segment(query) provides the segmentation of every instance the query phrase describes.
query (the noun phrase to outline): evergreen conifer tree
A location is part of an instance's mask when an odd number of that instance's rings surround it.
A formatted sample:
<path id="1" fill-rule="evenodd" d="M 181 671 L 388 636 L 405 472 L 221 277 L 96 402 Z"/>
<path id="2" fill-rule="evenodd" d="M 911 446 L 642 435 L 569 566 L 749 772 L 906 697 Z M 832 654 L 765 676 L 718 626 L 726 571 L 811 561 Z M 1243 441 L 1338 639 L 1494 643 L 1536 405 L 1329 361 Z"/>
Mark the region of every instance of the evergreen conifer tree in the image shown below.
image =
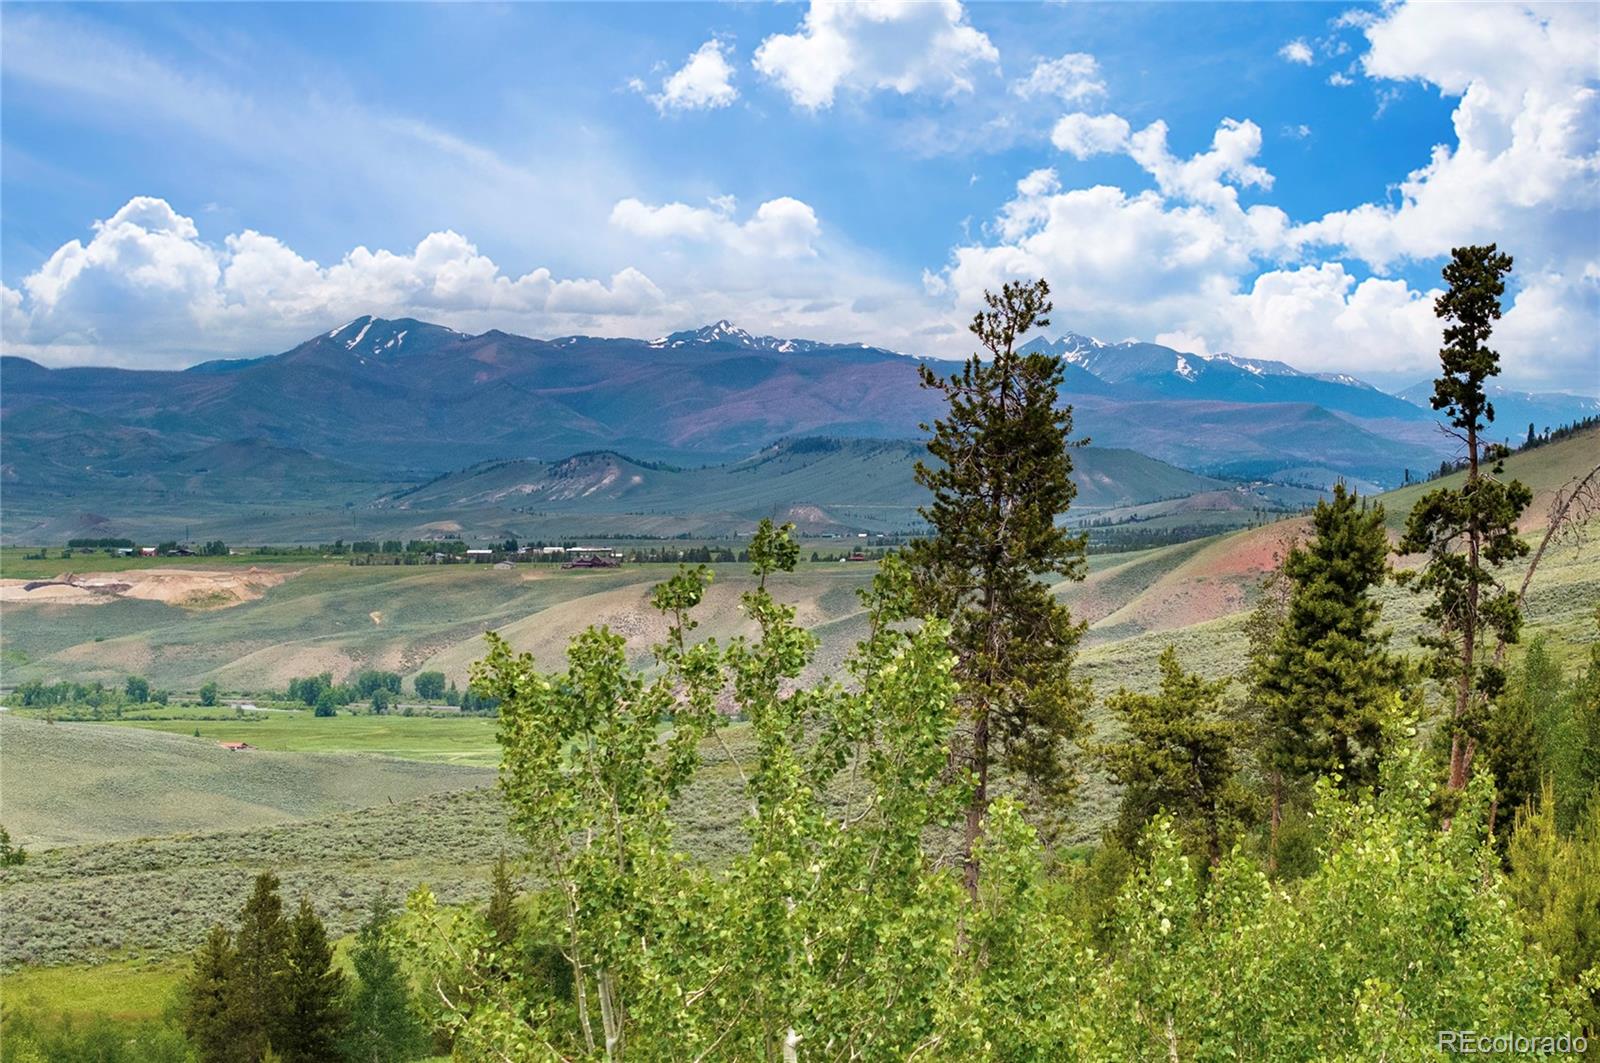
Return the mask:
<path id="1" fill-rule="evenodd" d="M 1246 618 L 1244 628 L 1247 641 L 1244 677 L 1246 682 L 1244 696 L 1237 710 L 1243 741 L 1253 752 L 1254 767 L 1261 772 L 1270 804 L 1268 851 L 1268 871 L 1277 871 L 1277 846 L 1285 795 L 1286 780 L 1274 752 L 1285 743 L 1283 725 L 1274 712 L 1266 684 L 1277 644 L 1287 617 L 1293 586 L 1284 569 L 1284 553 L 1275 553 L 1273 566 L 1258 583 L 1256 603 Z M 1292 551 L 1298 543 L 1292 539 L 1286 546 Z"/>
<path id="2" fill-rule="evenodd" d="M 1138 694 L 1122 689 L 1108 699 L 1107 706 L 1122 725 L 1125 738 L 1099 747 L 1100 756 L 1114 780 L 1127 787 L 1118 823 L 1119 841 L 1132 844 L 1151 815 L 1164 811 L 1198 835 L 1210 865 L 1220 862 L 1225 835 L 1247 815 L 1249 797 L 1238 781 L 1237 743 L 1241 732 L 1238 723 L 1224 717 L 1219 704 L 1229 680 L 1211 681 L 1183 671 L 1175 648 L 1169 644 L 1160 657 L 1161 684 L 1157 694 Z"/>
<path id="3" fill-rule="evenodd" d="M 290 927 L 283 993 L 283 1023 L 273 1046 L 287 1063 L 316 1063 L 337 1058 L 347 1022 L 345 1007 L 345 978 L 334 965 L 334 957 L 323 923 L 303 897 Z"/>
<path id="4" fill-rule="evenodd" d="M 1430 677 L 1454 691 L 1448 785 L 1453 792 L 1465 788 L 1475 750 L 1485 734 L 1488 717 L 1505 681 L 1490 640 L 1513 644 L 1519 637 L 1521 612 L 1516 593 L 1501 584 L 1494 570 L 1530 552 L 1515 525 L 1533 496 L 1520 481 L 1500 481 L 1507 448 L 1480 439 L 1495 417 L 1483 384 L 1499 372 L 1499 355 L 1486 344 L 1501 313 L 1500 297 L 1513 260 L 1490 245 L 1455 248 L 1443 274 L 1449 289 L 1435 300 L 1435 314 L 1446 322 L 1432 407 L 1447 412 L 1450 426 L 1465 448 L 1467 481 L 1459 488 L 1439 488 L 1425 495 L 1411 511 L 1399 551 L 1424 555 L 1423 567 L 1407 577 L 1416 592 L 1431 595 L 1423 613 L 1434 627 L 1420 640 L 1429 653 L 1427 666 Z"/>
<path id="5" fill-rule="evenodd" d="M 221 924 L 213 926 L 195 957 L 192 970 L 184 984 L 181 1020 L 185 1034 L 201 1063 L 244 1063 L 246 1057 L 241 1050 L 235 1024 L 233 983 L 236 961 L 231 935 Z"/>
<path id="6" fill-rule="evenodd" d="M 1017 350 L 1018 339 L 1031 329 L 1048 325 L 1048 286 L 1042 281 L 1006 284 L 1000 294 L 986 293 L 987 308 L 976 315 L 971 328 L 988 357 L 975 355 L 949 380 L 921 367 L 922 384 L 948 402 L 947 414 L 934 423 L 928 449 L 935 463 L 917 463 L 916 478 L 934 497 L 921 511 L 934 533 L 906 547 L 918 613 L 949 620 L 964 721 L 955 756 L 971 770 L 975 784 L 965 819 L 965 882 L 970 893 L 977 889 L 978 863 L 972 858 L 988 805 L 991 767 L 997 758 L 1047 794 L 1064 798 L 1077 781 L 1068 759 L 1070 744 L 1082 730 L 1087 687 L 1072 676 L 1072 663 L 1083 628 L 1053 596 L 1043 577 L 1083 578 L 1086 537 L 1069 534 L 1058 521 L 1075 496 L 1069 448 L 1072 408 L 1057 405 L 1063 369 L 1059 356 Z"/>
<path id="7" fill-rule="evenodd" d="M 1406 668 L 1403 660 L 1387 649 L 1388 632 L 1379 628 L 1380 606 L 1373 594 L 1388 574 L 1388 545 L 1382 505 L 1367 505 L 1341 483 L 1336 485 L 1332 499 L 1320 501 L 1312 515 L 1313 539 L 1295 546 L 1284 559 L 1283 572 L 1291 587 L 1281 628 L 1257 666 L 1255 678 L 1266 715 L 1269 769 L 1293 783 L 1336 772 L 1347 790 L 1375 781 L 1386 700 L 1405 685 Z"/>
<path id="8" fill-rule="evenodd" d="M 290 928 L 283 917 L 278 878 L 268 871 L 257 876 L 252 894 L 241 911 L 239 929 L 235 938 L 235 960 L 230 985 L 231 990 L 230 1013 L 244 1058 L 254 1060 L 260 1057 L 268 1045 L 280 1043 L 285 1025 L 285 990 Z"/>

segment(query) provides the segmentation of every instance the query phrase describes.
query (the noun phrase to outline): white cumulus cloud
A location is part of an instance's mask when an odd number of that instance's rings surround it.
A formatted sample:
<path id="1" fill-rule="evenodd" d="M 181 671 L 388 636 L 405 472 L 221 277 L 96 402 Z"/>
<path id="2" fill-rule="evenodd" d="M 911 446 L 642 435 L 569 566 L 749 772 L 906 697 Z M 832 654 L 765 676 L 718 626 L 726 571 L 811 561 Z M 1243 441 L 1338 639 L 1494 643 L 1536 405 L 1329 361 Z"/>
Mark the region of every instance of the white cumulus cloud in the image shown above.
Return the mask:
<path id="1" fill-rule="evenodd" d="M 766 37 L 755 53 L 753 67 L 787 93 L 795 105 L 812 111 L 831 107 L 839 90 L 868 93 L 885 89 L 905 95 L 923 91 L 942 93 L 971 92 L 976 69 L 997 66 L 1000 54 L 987 36 L 968 24 L 960 0 L 813 0 L 796 32 Z"/>
<path id="2" fill-rule="evenodd" d="M 662 291 L 642 271 L 628 266 L 606 279 L 558 278 L 546 267 L 510 276 L 466 238 L 451 231 L 429 233 L 410 251 L 356 248 L 328 267 L 303 257 L 276 238 L 249 229 L 226 236 L 220 246 L 203 240 L 194 221 L 160 198 L 140 196 L 94 226 L 90 241 L 68 241 L 4 298 L 4 349 L 51 363 L 115 360 L 127 364 L 174 364 L 223 353 L 260 352 L 299 340 L 333 320 L 362 315 L 417 315 L 446 323 L 469 325 L 485 321 L 541 327 L 632 317 L 658 308 L 665 300 Z"/>
<path id="3" fill-rule="evenodd" d="M 1289 62 L 1301 65 L 1311 65 L 1313 61 L 1313 52 L 1305 40 L 1297 38 L 1288 42 L 1281 47 L 1278 52 L 1279 57 Z"/>
<path id="4" fill-rule="evenodd" d="M 740 254 L 773 256 L 783 258 L 815 256 L 815 242 L 822 231 L 814 210 L 807 204 L 788 196 L 763 202 L 749 219 L 741 223 L 733 217 L 736 205 L 731 197 L 716 197 L 708 207 L 696 207 L 676 202 L 653 206 L 631 197 L 618 201 L 610 216 L 611 225 L 633 235 L 656 240 L 682 239 L 717 243 Z"/>
<path id="5" fill-rule="evenodd" d="M 1014 94 L 1025 99 L 1037 97 L 1054 97 L 1069 103 L 1079 103 L 1105 95 L 1107 90 L 1096 57 L 1086 53 L 1069 53 L 1055 59 L 1038 61 L 1027 78 L 1014 81 L 1011 87 Z"/>
<path id="6" fill-rule="evenodd" d="M 663 114 L 676 111 L 709 110 L 730 106 L 738 97 L 738 90 L 732 83 L 735 69 L 729 61 L 731 47 L 714 38 L 707 41 L 691 54 L 683 66 L 664 79 L 659 92 L 647 95 L 650 102 Z"/>
<path id="7" fill-rule="evenodd" d="M 1121 152 L 1127 149 L 1130 133 L 1129 122 L 1115 114 L 1093 115 L 1077 112 L 1060 117 L 1052 131 L 1050 140 L 1058 148 L 1081 160 L 1094 155 Z"/>

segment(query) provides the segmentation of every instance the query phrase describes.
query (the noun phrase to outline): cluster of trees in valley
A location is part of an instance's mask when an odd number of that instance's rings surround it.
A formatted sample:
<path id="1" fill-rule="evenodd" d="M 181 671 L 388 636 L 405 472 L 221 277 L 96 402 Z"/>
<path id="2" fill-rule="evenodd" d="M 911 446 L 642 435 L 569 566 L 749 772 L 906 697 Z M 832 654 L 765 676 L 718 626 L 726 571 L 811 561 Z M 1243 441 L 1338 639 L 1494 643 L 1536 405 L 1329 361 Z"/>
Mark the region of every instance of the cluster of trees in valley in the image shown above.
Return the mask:
<path id="1" fill-rule="evenodd" d="M 757 633 L 720 642 L 694 634 L 712 570 L 688 562 L 651 592 L 669 632 L 643 665 L 604 627 L 573 637 L 565 669 L 548 673 L 492 633 L 469 692 L 498 707 L 502 795 L 523 851 L 498 865 L 488 909 L 447 905 L 420 887 L 399 913 L 376 913 L 355 944 L 355 979 L 338 973 L 314 911 L 282 915 L 273 880 L 262 878 L 234 930 L 219 926 L 195 958 L 180 1017 L 184 1048 L 202 1060 L 407 1059 L 446 1046 L 460 1059 L 1420 1059 L 1438 1054 L 1441 1031 L 1490 1031 L 1533 1038 L 1534 1052 L 1578 1051 L 1600 1032 L 1600 640 L 1571 675 L 1544 637 L 1523 638 L 1522 601 L 1548 541 L 1591 512 L 1582 501 L 1595 476 L 1559 494 L 1546 538 L 1530 543 L 1516 531 L 1533 493 L 1503 472 L 1506 447 L 1483 441 L 1492 417 L 1483 386 L 1499 369 L 1489 341 L 1512 260 L 1492 246 L 1456 249 L 1436 309 L 1445 331 L 1434 398 L 1464 446 L 1466 481 L 1423 494 L 1393 546 L 1380 505 L 1338 486 L 1267 581 L 1248 622 L 1249 650 L 1232 677 L 1200 676 L 1169 646 L 1153 691 L 1093 691 L 1076 664 L 1084 629 L 1045 581 L 1084 578 L 1087 536 L 1062 523 L 1074 499 L 1072 409 L 1057 405 L 1062 359 L 1017 342 L 1049 321 L 1048 286 L 1016 282 L 989 296 L 972 329 L 984 352 L 948 379 L 922 368 L 923 383 L 946 403 L 916 477 L 930 492 L 927 535 L 885 554 L 861 598 L 869 625 L 838 677 L 802 680 L 819 646 L 783 593 L 802 551 L 791 526 L 763 521 L 744 553 L 757 580 L 741 601 Z M 728 771 L 744 825 L 743 848 L 716 864 L 692 858 L 677 803 L 699 773 Z M 1118 783 L 1118 813 L 1096 846 L 1063 846 L 1054 832 L 1092 769 Z M 1417 656 L 1391 647 L 1376 591 L 1393 580 L 1417 595 L 1428 627 Z M 341 696 L 328 676 L 295 681 L 288 694 L 318 707 Z M 399 675 L 371 672 L 353 682 L 354 699 L 399 694 Z M 735 758 L 722 734 L 738 718 L 755 753 Z"/>
<path id="2" fill-rule="evenodd" d="M 331 673 L 290 679 L 283 700 L 307 705 L 319 717 L 334 716 L 341 707 L 362 706 L 374 714 L 386 714 L 398 707 L 409 710 L 409 705 L 402 706 L 403 678 L 398 672 L 367 669 L 358 672 L 346 682 L 336 684 Z M 463 692 L 454 680 L 447 681 L 443 672 L 425 670 L 414 677 L 412 687 L 414 695 L 426 703 L 457 707 L 464 713 L 493 713 L 498 701 L 470 687 Z"/>

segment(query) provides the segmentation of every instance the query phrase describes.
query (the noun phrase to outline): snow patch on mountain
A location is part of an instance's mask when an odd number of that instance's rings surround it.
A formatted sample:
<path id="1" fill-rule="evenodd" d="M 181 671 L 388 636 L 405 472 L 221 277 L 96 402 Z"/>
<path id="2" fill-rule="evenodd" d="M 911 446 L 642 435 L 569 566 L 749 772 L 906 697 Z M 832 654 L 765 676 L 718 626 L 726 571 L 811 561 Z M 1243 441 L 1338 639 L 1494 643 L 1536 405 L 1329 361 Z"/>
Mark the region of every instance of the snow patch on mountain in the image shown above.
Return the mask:
<path id="1" fill-rule="evenodd" d="M 369 318 L 354 338 L 346 343 L 346 348 L 352 350 L 360 343 L 372 326 L 374 319 Z"/>

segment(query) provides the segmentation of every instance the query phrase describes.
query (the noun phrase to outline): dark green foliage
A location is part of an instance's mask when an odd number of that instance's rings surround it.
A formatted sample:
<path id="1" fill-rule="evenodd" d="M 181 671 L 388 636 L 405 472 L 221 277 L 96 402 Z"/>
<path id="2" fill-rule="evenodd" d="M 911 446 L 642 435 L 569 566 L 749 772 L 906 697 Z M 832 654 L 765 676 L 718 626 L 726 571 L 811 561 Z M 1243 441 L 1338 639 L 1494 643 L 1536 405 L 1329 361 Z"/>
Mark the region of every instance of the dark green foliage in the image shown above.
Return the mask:
<path id="1" fill-rule="evenodd" d="M 349 1003 L 349 1026 L 344 1042 L 345 1057 L 353 1063 L 396 1063 L 428 1054 L 428 1035 L 412 1000 L 410 988 L 387 932 L 394 915 L 386 899 L 375 899 L 370 916 L 361 929 L 351 956 L 356 981 Z"/>
<path id="2" fill-rule="evenodd" d="M 318 1063 L 336 1058 L 347 1022 L 345 1011 L 345 978 L 334 966 L 334 957 L 324 926 L 308 902 L 303 897 L 291 925 L 285 974 L 283 1024 L 273 1047 L 287 1063 Z"/>
<path id="3" fill-rule="evenodd" d="M 1571 791 L 1579 801 L 1587 802 L 1590 807 L 1600 806 L 1600 640 L 1590 645 L 1590 658 L 1586 672 L 1576 685 L 1572 697 L 1571 720 Z M 1600 621 L 1600 609 L 1596 618 Z"/>
<path id="4" fill-rule="evenodd" d="M 241 911 L 238 933 L 232 936 L 222 925 L 214 926 L 194 959 L 194 965 L 184 987 L 181 1014 L 184 1027 L 202 1063 L 255 1063 L 269 1052 L 288 1063 L 317 1063 L 338 1058 L 347 1026 L 344 978 L 335 967 L 333 953 L 324 925 L 304 898 L 293 918 L 285 920 L 276 877 L 266 872 L 257 877 L 252 894 Z"/>
<path id="5" fill-rule="evenodd" d="M 1347 789 L 1371 784 L 1376 775 L 1384 712 L 1392 696 L 1404 686 L 1406 668 L 1402 659 L 1388 650 L 1388 632 L 1379 628 L 1380 606 L 1373 594 L 1388 574 L 1388 546 L 1382 505 L 1368 505 L 1339 483 L 1331 500 L 1320 501 L 1312 515 L 1313 539 L 1290 549 L 1281 568 L 1288 589 L 1281 622 L 1253 663 L 1253 688 L 1260 701 L 1268 770 L 1294 785 L 1335 772 Z"/>
<path id="6" fill-rule="evenodd" d="M 1587 668 L 1569 681 L 1548 648 L 1548 639 L 1543 634 L 1530 642 L 1520 664 L 1509 672 L 1506 692 L 1489 720 L 1486 739 L 1478 754 L 1495 776 L 1500 812 L 1508 823 L 1515 811 L 1539 798 L 1542 786 L 1549 785 L 1556 829 L 1565 836 L 1573 832 L 1600 787 L 1600 642 L 1592 643 Z"/>
<path id="7" fill-rule="evenodd" d="M 333 690 L 329 688 L 323 688 L 318 694 L 314 703 L 314 716 L 319 717 L 330 717 L 336 715 L 336 708 L 337 702 Z"/>
<path id="8" fill-rule="evenodd" d="M 1490 822 L 1491 830 L 1503 814 L 1508 816 L 1537 797 L 1541 783 L 1542 746 L 1532 706 L 1527 698 L 1507 698 L 1497 707 L 1488 720 L 1477 752 L 1478 764 L 1494 778 L 1496 793 L 1494 818 Z"/>
<path id="9" fill-rule="evenodd" d="M 203 706 L 215 706 L 218 700 L 219 688 L 217 682 L 211 681 L 203 684 L 199 691 L 199 703 Z"/>
<path id="10" fill-rule="evenodd" d="M 333 686 L 331 673 L 324 673 L 317 676 L 291 679 L 287 687 L 287 699 L 303 701 L 307 706 L 315 706 L 324 693 L 332 691 Z"/>
<path id="11" fill-rule="evenodd" d="M 1484 381 L 1500 372 L 1498 353 L 1486 347 L 1494 322 L 1500 320 L 1505 275 L 1511 271 L 1514 260 L 1491 244 L 1455 248 L 1442 276 L 1449 288 L 1435 300 L 1435 315 L 1448 323 L 1443 333 L 1445 344 L 1440 353 L 1442 373 L 1436 380 L 1431 403 L 1434 409 L 1448 412 L 1451 424 L 1465 432 L 1479 433 L 1494 419 L 1493 408 L 1485 396 Z"/>
<path id="12" fill-rule="evenodd" d="M 239 928 L 235 938 L 233 968 L 229 979 L 230 999 L 229 1013 L 234 1025 L 234 1035 L 247 1059 L 258 1059 L 268 1044 L 281 1042 L 286 1016 L 286 979 L 290 926 L 284 919 L 277 877 L 269 872 L 257 876 L 252 894 L 241 911 Z"/>
<path id="13" fill-rule="evenodd" d="M 20 845 L 14 845 L 8 831 L 0 824 L 0 867 L 18 866 L 25 863 L 28 855 L 25 849 Z"/>
<path id="14" fill-rule="evenodd" d="M 221 924 L 213 927 L 194 959 L 194 965 L 183 989 L 182 1023 L 189 1040 L 202 1063 L 229 1063 L 249 1059 L 236 1032 L 234 981 L 237 961 L 230 934 Z"/>
<path id="15" fill-rule="evenodd" d="M 1427 674 L 1453 691 L 1455 703 L 1450 723 L 1451 751 L 1448 784 L 1453 791 L 1463 790 L 1477 745 L 1484 739 L 1492 704 L 1500 693 L 1505 679 L 1490 641 L 1503 645 L 1518 641 L 1522 616 L 1517 595 L 1500 583 L 1495 570 L 1529 552 L 1529 547 L 1516 533 L 1516 522 L 1531 500 L 1531 491 L 1518 481 L 1501 482 L 1506 447 L 1480 443 L 1480 435 L 1495 418 L 1483 382 L 1499 372 L 1498 354 L 1486 346 L 1494 322 L 1501 317 L 1500 297 L 1513 261 L 1492 245 L 1455 248 L 1443 274 L 1450 288 L 1435 301 L 1436 314 L 1447 322 L 1432 405 L 1446 412 L 1466 450 L 1467 480 L 1460 489 L 1441 488 L 1424 495 L 1410 513 L 1399 551 L 1426 555 L 1422 569 L 1407 576 L 1415 592 L 1430 595 L 1423 614 L 1435 627 L 1419 640 L 1428 652 Z"/>
<path id="16" fill-rule="evenodd" d="M 126 680 L 124 692 L 129 699 L 137 703 L 144 703 L 150 701 L 151 688 L 148 680 L 138 676 L 130 676 Z"/>
<path id="17" fill-rule="evenodd" d="M 1009 767 L 1058 800 L 1073 791 L 1077 776 L 1068 760 L 1070 744 L 1082 732 L 1086 687 L 1072 678 L 1072 662 L 1083 629 L 1050 593 L 1042 577 L 1083 578 L 1085 539 L 1068 533 L 1058 521 L 1076 495 L 1069 452 L 1072 410 L 1056 403 L 1064 372 L 1058 356 L 1016 352 L 1018 339 L 1032 328 L 1048 326 L 1048 285 L 1039 283 L 1007 283 L 1000 294 L 986 294 L 987 309 L 976 315 L 971 328 L 989 357 L 972 356 L 955 376 L 946 380 L 921 367 L 922 385 L 946 399 L 948 414 L 934 423 L 928 449 L 934 463 L 918 462 L 915 478 L 933 494 L 932 504 L 921 511 L 933 531 L 904 550 L 912 572 L 916 613 L 949 620 L 963 715 L 971 730 L 957 757 L 976 777 L 967 823 L 968 889 L 976 888 L 976 866 L 971 857 L 987 803 L 992 744 Z"/>
<path id="18" fill-rule="evenodd" d="M 1162 811 L 1174 817 L 1181 831 L 1192 836 L 1212 866 L 1220 860 L 1225 842 L 1245 819 L 1249 810 L 1248 795 L 1237 779 L 1240 724 L 1224 717 L 1219 706 L 1229 680 L 1211 681 L 1183 671 L 1175 648 L 1169 645 L 1160 656 L 1161 682 L 1158 694 L 1148 695 L 1121 690 L 1108 699 L 1108 708 L 1121 724 L 1126 738 L 1100 746 L 1098 752 L 1113 779 L 1126 787 L 1116 832 L 1123 846 L 1133 845 L 1150 817 Z"/>
<path id="19" fill-rule="evenodd" d="M 402 678 L 398 673 L 375 670 L 363 670 L 356 675 L 352 684 L 360 698 L 371 698 L 380 688 L 391 694 L 398 695 L 402 689 Z"/>
<path id="20" fill-rule="evenodd" d="M 420 672 L 414 679 L 414 689 L 417 696 L 425 700 L 434 701 L 441 700 L 445 694 L 445 676 L 443 672 L 437 671 Z"/>

